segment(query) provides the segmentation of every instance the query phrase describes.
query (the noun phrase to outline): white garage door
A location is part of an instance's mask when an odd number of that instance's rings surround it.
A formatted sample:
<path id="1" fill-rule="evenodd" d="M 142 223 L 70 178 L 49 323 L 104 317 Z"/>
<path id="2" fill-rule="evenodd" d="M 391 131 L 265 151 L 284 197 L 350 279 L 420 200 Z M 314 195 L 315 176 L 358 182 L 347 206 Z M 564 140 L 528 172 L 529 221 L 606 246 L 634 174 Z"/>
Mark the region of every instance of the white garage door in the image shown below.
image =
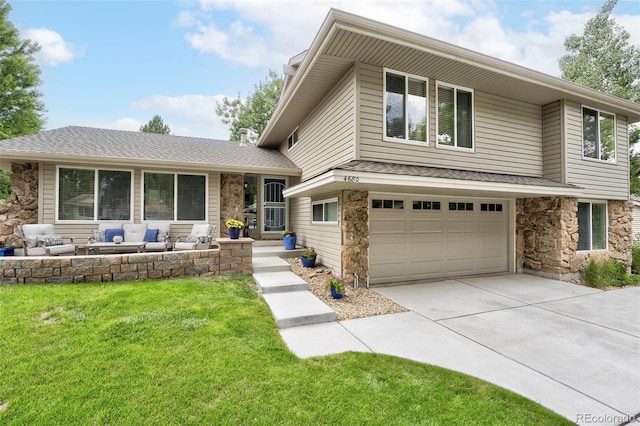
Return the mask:
<path id="1" fill-rule="evenodd" d="M 508 240 L 508 202 L 504 200 L 486 200 L 421 196 L 371 195 L 370 202 L 370 230 L 369 271 L 371 284 L 489 273 L 505 272 L 509 269 Z"/>

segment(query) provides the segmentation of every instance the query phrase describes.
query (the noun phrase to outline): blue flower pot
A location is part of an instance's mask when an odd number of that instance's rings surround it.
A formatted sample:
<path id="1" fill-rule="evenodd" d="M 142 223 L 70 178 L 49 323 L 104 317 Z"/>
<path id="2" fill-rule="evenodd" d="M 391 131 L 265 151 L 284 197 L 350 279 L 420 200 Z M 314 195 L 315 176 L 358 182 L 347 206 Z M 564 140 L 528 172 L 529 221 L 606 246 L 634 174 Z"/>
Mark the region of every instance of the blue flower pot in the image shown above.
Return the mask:
<path id="1" fill-rule="evenodd" d="M 285 250 L 294 250 L 296 246 L 296 236 L 288 235 L 287 235 L 283 237 L 283 239 Z"/>
<path id="2" fill-rule="evenodd" d="M 316 258 L 315 256 L 311 258 L 306 258 L 308 257 L 301 256 L 301 261 L 303 266 L 309 268 L 313 267 L 315 266 Z"/>
<path id="3" fill-rule="evenodd" d="M 238 229 L 229 229 L 229 235 L 230 239 L 239 239 L 240 231 L 242 230 Z"/>
<path id="4" fill-rule="evenodd" d="M 330 288 L 331 294 L 331 296 L 335 299 L 341 299 L 343 296 L 343 294 L 341 294 L 337 293 L 335 289 L 332 287 Z"/>

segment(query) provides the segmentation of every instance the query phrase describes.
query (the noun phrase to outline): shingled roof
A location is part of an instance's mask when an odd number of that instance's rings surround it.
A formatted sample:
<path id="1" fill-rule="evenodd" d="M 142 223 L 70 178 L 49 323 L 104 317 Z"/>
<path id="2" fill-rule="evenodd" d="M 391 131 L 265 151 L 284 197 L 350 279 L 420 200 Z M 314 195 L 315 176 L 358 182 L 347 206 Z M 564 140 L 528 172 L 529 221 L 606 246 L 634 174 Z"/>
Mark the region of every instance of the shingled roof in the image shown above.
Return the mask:
<path id="1" fill-rule="evenodd" d="M 294 175 L 300 174 L 298 167 L 278 150 L 259 148 L 251 144 L 242 146 L 235 142 L 200 138 L 74 126 L 70 126 L 0 141 L 0 158 L 39 161 L 64 161 L 136 165 L 147 166 L 186 167 L 204 169 L 253 171 L 258 172 L 277 172 L 281 174 Z"/>
<path id="2" fill-rule="evenodd" d="M 564 188 L 579 189 L 581 187 L 570 184 L 564 184 L 553 180 L 540 177 L 512 175 L 454 169 L 449 169 L 433 167 L 408 165 L 400 164 L 355 160 L 348 163 L 335 167 L 336 170 L 344 170 L 358 172 L 365 172 L 412 176 L 451 179 L 498 183 Z"/>

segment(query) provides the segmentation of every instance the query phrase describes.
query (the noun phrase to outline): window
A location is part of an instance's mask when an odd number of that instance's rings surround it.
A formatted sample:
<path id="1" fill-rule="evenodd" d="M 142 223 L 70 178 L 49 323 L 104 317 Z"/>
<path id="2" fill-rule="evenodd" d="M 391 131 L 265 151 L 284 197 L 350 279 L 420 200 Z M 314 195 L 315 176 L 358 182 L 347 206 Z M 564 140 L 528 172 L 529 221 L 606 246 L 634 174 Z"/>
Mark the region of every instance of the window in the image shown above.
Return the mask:
<path id="1" fill-rule="evenodd" d="M 438 201 L 428 201 L 414 200 L 412 204 L 413 204 L 413 210 L 440 210 L 441 208 L 441 203 Z"/>
<path id="2" fill-rule="evenodd" d="M 291 149 L 298 141 L 298 130 L 297 128 L 294 132 L 289 135 L 287 141 L 288 149 Z"/>
<path id="3" fill-rule="evenodd" d="M 450 202 L 449 205 L 449 211 L 473 211 L 474 209 L 474 204 L 472 203 L 458 202 Z"/>
<path id="4" fill-rule="evenodd" d="M 595 159 L 604 161 L 615 162 L 616 158 L 615 115 L 583 107 L 583 157 L 588 158 Z"/>
<path id="5" fill-rule="evenodd" d="M 71 168 L 59 167 L 57 175 L 58 179 L 57 198 L 57 220 L 63 221 L 68 220 L 130 220 L 132 208 L 131 200 L 132 188 L 132 171 L 127 171 Z M 96 194 L 98 194 L 96 203 Z"/>
<path id="6" fill-rule="evenodd" d="M 502 204 L 498 203 L 481 203 L 481 211 L 486 212 L 502 212 L 503 208 Z"/>
<path id="7" fill-rule="evenodd" d="M 422 142 L 427 142 L 427 80 L 398 73 L 385 71 L 385 96 L 384 100 L 385 116 L 385 137 L 399 139 Z"/>
<path id="8" fill-rule="evenodd" d="M 473 149 L 473 90 L 461 88 L 438 83 L 437 86 L 437 97 L 436 101 L 437 107 L 437 145 L 454 147 L 468 149 Z"/>
<path id="9" fill-rule="evenodd" d="M 604 250 L 607 246 L 607 204 L 594 202 L 578 202 L 578 233 L 579 237 L 578 244 L 578 250 Z"/>
<path id="10" fill-rule="evenodd" d="M 330 200 L 326 200 L 314 202 L 312 204 L 312 223 L 338 223 L 338 203 L 337 199 L 332 199 Z"/>
<path id="11" fill-rule="evenodd" d="M 143 179 L 143 220 L 191 221 L 197 221 L 206 220 L 206 175 L 173 174 L 169 173 L 145 173 Z"/>
<path id="12" fill-rule="evenodd" d="M 404 209 L 404 204 L 403 200 L 392 200 L 372 199 L 372 208 L 377 209 Z"/>

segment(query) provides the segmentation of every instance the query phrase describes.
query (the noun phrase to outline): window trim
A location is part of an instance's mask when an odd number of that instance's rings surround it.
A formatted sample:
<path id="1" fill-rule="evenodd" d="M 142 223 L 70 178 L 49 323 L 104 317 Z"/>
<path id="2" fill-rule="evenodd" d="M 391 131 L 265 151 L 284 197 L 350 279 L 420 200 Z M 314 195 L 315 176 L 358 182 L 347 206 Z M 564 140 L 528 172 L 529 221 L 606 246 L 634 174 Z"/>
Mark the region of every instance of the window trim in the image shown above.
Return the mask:
<path id="1" fill-rule="evenodd" d="M 460 86 L 437 80 L 435 82 L 435 144 L 436 148 L 448 149 L 453 150 L 469 152 L 475 152 L 476 147 L 475 138 L 475 114 L 476 110 L 475 103 L 475 93 L 474 89 L 462 86 Z M 439 118 L 438 107 L 438 89 L 440 86 L 449 88 L 454 90 L 454 128 L 456 133 L 453 146 L 442 144 L 438 141 Z M 457 123 L 457 98 L 456 94 L 458 90 L 463 90 L 471 94 L 471 144 L 472 144 L 471 148 L 462 147 L 458 146 Z"/>
<path id="2" fill-rule="evenodd" d="M 607 164 L 618 164 L 617 136 L 617 117 L 615 113 L 588 106 L 589 105 L 581 105 L 580 115 L 581 131 L 581 155 L 583 160 Z M 586 157 L 584 154 L 584 141 L 585 143 L 584 135 L 585 131 L 584 126 L 584 110 L 587 109 L 597 112 L 599 118 L 601 113 L 613 116 L 613 118 L 614 157 L 613 161 L 609 160 L 603 160 L 599 158 Z M 601 152 L 600 130 L 599 121 L 598 122 L 598 144 L 599 152 Z"/>
<path id="3" fill-rule="evenodd" d="M 140 183 L 140 223 L 157 222 L 161 222 L 182 224 L 187 223 L 209 223 L 209 174 L 205 173 L 178 172 L 155 170 L 141 170 Z M 145 199 L 144 184 L 145 180 L 144 178 L 146 173 L 152 174 L 168 174 L 174 176 L 174 212 L 173 219 L 169 220 L 151 219 L 144 219 Z M 205 192 L 204 196 L 205 208 L 205 217 L 201 220 L 181 220 L 177 219 L 178 187 L 178 175 L 199 176 L 205 176 Z"/>
<path id="4" fill-rule="evenodd" d="M 55 190 L 54 223 L 74 224 L 117 223 L 132 223 L 134 220 L 135 198 L 134 186 L 135 174 L 133 169 L 109 168 L 92 167 L 57 164 L 56 169 Z M 61 168 L 69 169 L 94 170 L 94 210 L 93 219 L 66 220 L 59 218 L 59 209 L 60 195 L 59 193 L 60 177 L 59 173 Z M 129 209 L 130 213 L 130 220 L 103 220 L 97 219 L 97 200 L 99 171 L 130 172 L 130 205 Z"/>
<path id="5" fill-rule="evenodd" d="M 313 201 L 311 203 L 311 213 L 310 218 L 312 224 L 331 225 L 338 225 L 340 217 L 339 212 L 340 212 L 339 205 L 339 201 L 337 197 L 333 198 Z M 336 221 L 324 221 L 326 205 L 330 203 L 336 203 Z M 317 205 L 323 205 L 323 221 L 318 221 L 314 220 L 313 213 L 313 208 Z"/>
<path id="6" fill-rule="evenodd" d="M 609 244 L 609 224 L 608 201 L 606 200 L 578 200 L 578 204 L 589 204 L 590 207 L 589 212 L 589 217 L 591 229 L 590 230 L 590 234 L 589 249 L 580 249 L 576 246 L 576 252 L 580 253 L 593 252 L 599 252 L 608 250 Z M 605 235 L 604 248 L 600 249 L 593 249 L 593 223 L 592 218 L 593 210 L 592 208 L 593 204 L 603 204 L 605 207 Z M 578 216 L 576 217 L 578 224 L 578 236 L 580 231 Z M 577 216 L 577 209 L 576 214 Z"/>
<path id="7" fill-rule="evenodd" d="M 299 127 L 296 127 L 289 135 L 286 140 L 287 144 L 287 148 L 288 150 L 292 150 L 297 144 L 299 140 Z M 289 139 L 296 139 L 290 144 Z M 295 138 L 294 137 L 295 134 Z"/>
<path id="8" fill-rule="evenodd" d="M 383 140 L 389 142 L 403 143 L 427 147 L 430 146 L 429 107 L 429 78 L 395 70 L 385 67 L 383 70 L 383 88 L 382 93 L 383 101 L 383 105 L 382 109 L 383 113 Z M 408 139 L 408 122 L 405 118 L 405 133 L 407 137 L 403 138 L 399 138 L 387 136 L 387 130 L 386 107 L 387 106 L 386 91 L 387 73 L 400 75 L 405 77 L 405 103 L 404 107 L 406 112 L 407 107 L 406 103 L 408 98 L 407 94 L 408 90 L 407 86 L 408 78 L 424 81 L 426 90 L 425 97 L 426 138 L 426 141 L 419 141 Z"/>

